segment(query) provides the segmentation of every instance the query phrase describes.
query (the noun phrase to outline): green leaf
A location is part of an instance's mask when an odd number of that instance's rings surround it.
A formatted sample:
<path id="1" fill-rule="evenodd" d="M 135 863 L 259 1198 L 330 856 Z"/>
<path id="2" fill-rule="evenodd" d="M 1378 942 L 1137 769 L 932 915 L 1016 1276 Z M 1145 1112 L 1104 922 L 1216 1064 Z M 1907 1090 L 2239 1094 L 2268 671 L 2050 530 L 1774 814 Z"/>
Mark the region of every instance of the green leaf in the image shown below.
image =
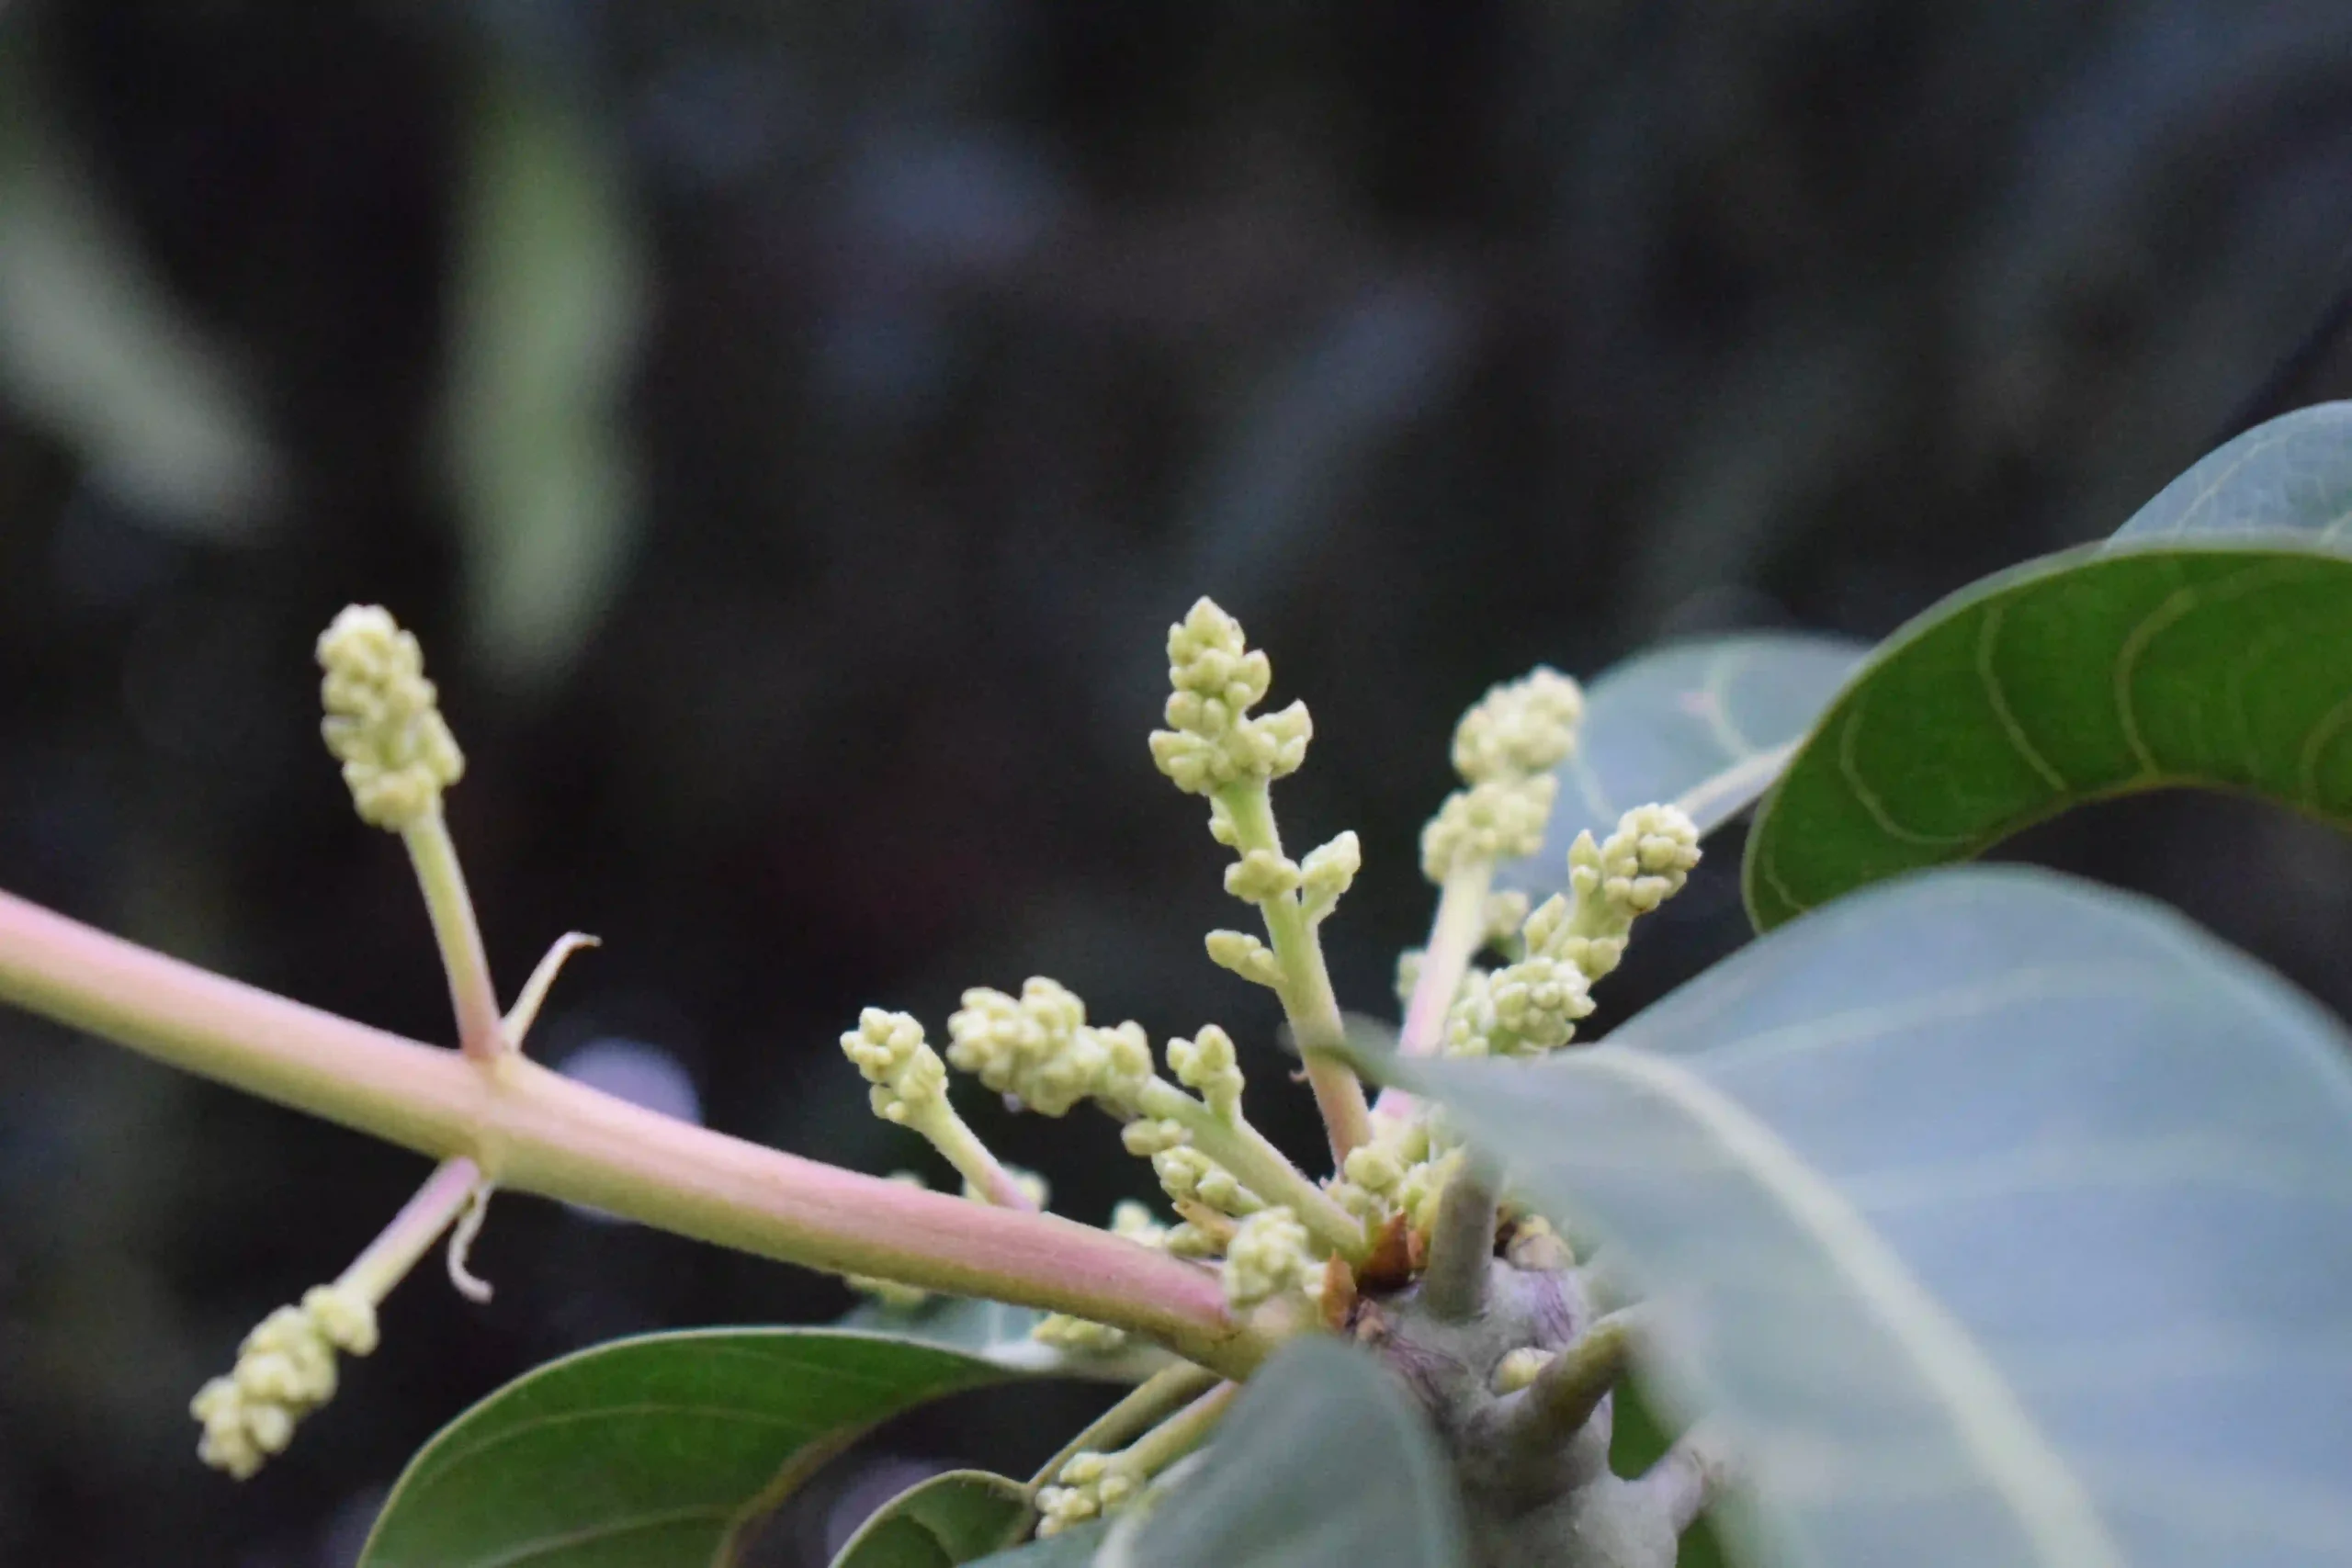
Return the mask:
<path id="1" fill-rule="evenodd" d="M 936 1347 L 842 1330 L 781 1328 L 666 1334 L 613 1342 L 544 1365 L 490 1396 L 439 1433 L 410 1463 L 380 1514 L 361 1559 L 363 1568 L 700 1568 L 731 1561 L 739 1531 L 771 1510 L 813 1471 L 877 1423 L 928 1400 L 1015 1376 L 1001 1365 Z"/>
<path id="2" fill-rule="evenodd" d="M 1752 918 L 1764 930 L 1876 879 L 1974 856 L 2020 829 L 2086 801 L 2162 787 L 2207 787 L 2258 795 L 2340 827 L 2352 826 L 2352 404 L 2334 404 L 2282 417 L 2227 444 L 2166 488 L 2106 545 L 2045 557 L 1951 595 L 1888 638 L 1838 695 L 1762 806 L 1748 841 L 1745 885 Z"/>
<path id="3" fill-rule="evenodd" d="M 1537 1063 L 1390 1059 L 1366 1068 L 1443 1102 L 1473 1142 L 1510 1165 L 1515 1184 L 1571 1224 L 1612 1240 L 1660 1314 L 1658 1382 L 1725 1426 L 1758 1516 L 1736 1560 L 1827 1568 L 2352 1563 L 2352 1041 L 2339 1023 L 2271 974 L 2158 906 L 2026 867 L 1951 870 L 1866 891 L 1765 937 L 1595 1045 Z"/>
<path id="4" fill-rule="evenodd" d="M 1498 868 L 1498 885 L 1542 896 L 1563 888 L 1567 848 L 1586 829 L 1604 837 L 1624 810 L 1638 805 L 1682 800 L 1705 831 L 1731 818 L 1766 789 L 1777 773 L 1777 753 L 1806 731 L 1866 650 L 1862 645 L 1829 637 L 1758 632 L 1673 645 L 1642 654 L 1609 670 L 1590 683 L 1577 752 L 1558 768 L 1559 789 L 1544 846 L 1535 856 Z"/>
<path id="5" fill-rule="evenodd" d="M 1071 1355 L 1035 1341 L 1030 1332 L 1046 1315 L 1034 1309 L 984 1300 L 935 1296 L 916 1306 L 904 1309 L 869 1299 L 839 1319 L 838 1327 L 891 1336 L 953 1349 L 1013 1371 L 1117 1383 L 1136 1383 L 1174 1359 L 1169 1351 L 1135 1337 L 1120 1351 L 1105 1356 Z"/>
<path id="6" fill-rule="evenodd" d="M 1371 1356 L 1338 1341 L 1313 1336 L 1291 1342 L 1272 1357 L 1234 1404 L 1198 1472 L 1177 1484 L 1138 1524 L 1116 1523 L 1102 1560 L 1133 1568 L 1439 1568 L 1468 1563 L 1461 1506 L 1448 1461 L 1404 1387 Z"/>
<path id="7" fill-rule="evenodd" d="M 1025 1532 L 1033 1517 L 1026 1489 L 1022 1483 L 987 1471 L 955 1471 L 930 1477 L 897 1496 L 868 1518 L 834 1560 L 833 1568 L 953 1568 L 999 1551 Z"/>

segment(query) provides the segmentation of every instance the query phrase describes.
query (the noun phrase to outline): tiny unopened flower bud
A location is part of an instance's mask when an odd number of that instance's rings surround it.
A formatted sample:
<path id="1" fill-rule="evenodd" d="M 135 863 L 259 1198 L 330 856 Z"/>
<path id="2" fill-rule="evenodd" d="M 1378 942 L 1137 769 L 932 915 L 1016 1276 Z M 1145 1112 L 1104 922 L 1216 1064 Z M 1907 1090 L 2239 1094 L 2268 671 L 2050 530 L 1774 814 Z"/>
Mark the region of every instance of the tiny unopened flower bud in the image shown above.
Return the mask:
<path id="1" fill-rule="evenodd" d="M 1315 1272 L 1315 1260 L 1308 1249 L 1308 1234 L 1288 1208 L 1277 1205 L 1245 1218 L 1227 1245 L 1223 1277 L 1227 1302 L 1238 1310 L 1251 1308 L 1284 1292 L 1303 1289 Z"/>
<path id="2" fill-rule="evenodd" d="M 284 1450 L 299 1421 L 332 1398 L 336 1387 L 336 1352 L 365 1356 L 376 1348 L 379 1331 L 372 1302 L 349 1286 L 324 1284 L 306 1292 L 300 1304 L 276 1309 L 246 1337 L 232 1373 L 208 1382 L 191 1402 L 190 1411 L 204 1428 L 198 1453 L 204 1462 L 242 1481 L 257 1472 L 268 1456 Z"/>
<path id="3" fill-rule="evenodd" d="M 1156 1248 L 1163 1247 L 1170 1230 L 1169 1226 L 1156 1218 L 1148 1207 L 1135 1200 L 1122 1200 L 1114 1205 L 1109 1228 L 1114 1235 Z"/>
<path id="4" fill-rule="evenodd" d="M 1245 1082 L 1233 1041 L 1222 1029 L 1211 1023 L 1203 1027 L 1193 1040 L 1172 1039 L 1167 1048 L 1168 1063 L 1181 1083 L 1199 1093 L 1214 1115 L 1228 1122 L 1238 1121 Z"/>
<path id="5" fill-rule="evenodd" d="M 1150 1157 L 1167 1150 L 1182 1146 L 1191 1142 L 1191 1133 L 1177 1122 L 1164 1120 L 1140 1119 L 1125 1125 L 1122 1130 L 1122 1143 L 1128 1153 L 1142 1157 Z"/>
<path id="6" fill-rule="evenodd" d="M 1569 1042 L 1577 1021 L 1589 1015 L 1595 1005 L 1589 993 L 1589 981 L 1582 970 L 1569 962 L 1538 954 L 1495 973 L 1488 987 L 1495 1023 L 1511 1038 L 1518 1051 L 1554 1049 Z"/>
<path id="7" fill-rule="evenodd" d="M 1227 929 L 1209 931 L 1205 940 L 1206 951 L 1212 961 L 1246 979 L 1271 987 L 1277 987 L 1281 980 L 1280 964 L 1266 944 L 1255 936 Z"/>
<path id="8" fill-rule="evenodd" d="M 1492 1389 L 1498 1395 L 1507 1395 L 1532 1385 L 1543 1371 L 1556 1356 L 1556 1352 L 1528 1347 L 1521 1347 L 1507 1353 L 1497 1365 L 1492 1377 Z"/>
<path id="9" fill-rule="evenodd" d="M 1572 753 L 1584 706 L 1582 690 L 1575 681 L 1547 667 L 1539 667 L 1522 679 L 1496 685 L 1459 722 L 1453 743 L 1453 761 L 1458 773 L 1469 784 L 1546 773 Z"/>
<path id="10" fill-rule="evenodd" d="M 1483 907 L 1484 940 L 1490 945 L 1506 942 L 1519 932 L 1529 916 L 1529 897 L 1523 891 L 1490 892 Z"/>
<path id="11" fill-rule="evenodd" d="M 1157 766 L 1183 791 L 1204 795 L 1248 779 L 1267 780 L 1287 775 L 1301 764 L 1312 728 L 1305 706 L 1299 704 L 1261 717 L 1250 717 L 1250 710 L 1263 699 L 1271 682 L 1271 666 L 1264 652 L 1248 649 L 1239 623 L 1204 597 L 1170 630 L 1168 644 L 1171 694 L 1164 711 L 1169 728 L 1152 733 L 1149 745 Z"/>
<path id="12" fill-rule="evenodd" d="M 1102 1356 L 1114 1354 L 1126 1346 L 1128 1334 L 1118 1328 L 1062 1314 L 1052 1314 L 1036 1323 L 1030 1331 L 1030 1337 L 1036 1342 L 1073 1356 Z"/>
<path id="13" fill-rule="evenodd" d="M 1455 867 L 1476 861 L 1498 862 L 1525 857 L 1539 849 L 1556 791 L 1556 778 L 1548 774 L 1486 780 L 1451 795 L 1423 830 L 1421 842 L 1423 873 L 1431 883 L 1442 883 Z"/>
<path id="14" fill-rule="evenodd" d="M 1300 865 L 1267 849 L 1252 849 L 1225 871 L 1224 885 L 1228 894 L 1248 903 L 1261 904 L 1287 896 L 1299 886 L 1302 877 Z"/>
<path id="15" fill-rule="evenodd" d="M 360 818 L 373 826 L 402 831 L 437 808 L 441 793 L 463 774 L 463 757 L 439 711 L 435 685 L 424 676 L 419 643 L 379 606 L 351 605 L 341 611 L 317 641 L 316 657 L 323 673 L 322 736 L 338 761 Z"/>
<path id="16" fill-rule="evenodd" d="M 1163 1151 L 1152 1156 L 1153 1168 L 1170 1197 L 1179 1202 L 1195 1201 L 1221 1213 L 1238 1217 L 1263 1210 L 1265 1201 L 1222 1167 L 1194 1147 L 1182 1146 Z"/>
<path id="17" fill-rule="evenodd" d="M 876 1115 L 900 1125 L 918 1119 L 945 1099 L 946 1066 L 926 1043 L 922 1023 L 908 1014 L 868 1008 L 862 1011 L 858 1028 L 840 1036 L 844 1054 L 873 1086 L 869 1097 Z"/>
<path id="18" fill-rule="evenodd" d="M 1303 902 L 1309 919 L 1321 919 L 1351 886 L 1363 864 L 1360 840 L 1353 831 L 1345 831 L 1308 853 L 1301 863 Z"/>

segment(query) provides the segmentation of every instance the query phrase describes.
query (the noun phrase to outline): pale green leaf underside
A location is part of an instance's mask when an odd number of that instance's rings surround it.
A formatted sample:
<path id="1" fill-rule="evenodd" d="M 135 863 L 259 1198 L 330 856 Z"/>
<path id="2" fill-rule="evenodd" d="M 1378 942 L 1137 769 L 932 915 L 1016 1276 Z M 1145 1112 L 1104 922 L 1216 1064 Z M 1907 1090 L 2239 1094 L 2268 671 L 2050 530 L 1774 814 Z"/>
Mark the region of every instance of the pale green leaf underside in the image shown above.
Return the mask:
<path id="1" fill-rule="evenodd" d="M 1498 868 L 1498 885 L 1543 896 L 1564 887 L 1566 850 L 1581 830 L 1605 837 L 1624 810 L 1642 804 L 1682 801 L 1707 831 L 1736 815 L 1766 789 L 1776 775 L 1779 752 L 1804 734 L 1865 651 L 1863 645 L 1828 637 L 1754 632 L 1668 646 L 1623 661 L 1590 682 L 1576 753 L 1556 771 L 1559 786 L 1544 846 L 1535 856 Z"/>
<path id="2" fill-rule="evenodd" d="M 1617 1240 L 1668 1314 L 1668 1373 L 1735 1433 L 1770 1530 L 1754 1558 L 1827 1568 L 2133 1564 L 2135 1568 L 2326 1568 L 2352 1556 L 2352 1046 L 2340 1025 L 2267 972 L 2157 907 L 2022 868 L 1967 868 L 1871 889 L 1770 935 L 1636 1019 L 1607 1043 L 1539 1064 L 1392 1062 L 1387 1075 L 1437 1098 L 1546 1205 Z"/>
<path id="3" fill-rule="evenodd" d="M 952 1471 L 928 1478 L 894 1498 L 865 1521 L 835 1558 L 832 1568 L 956 1568 L 1002 1548 L 1026 1531 L 1032 1517 L 1025 1486 L 1006 1477 L 983 1471 Z"/>
<path id="4" fill-rule="evenodd" d="M 1318 1337 L 1292 1341 L 1272 1358 L 1236 1401 L 1198 1472 L 1181 1483 L 1138 1528 L 1115 1528 L 1096 1562 L 1102 1568 L 1452 1568 L 1467 1562 L 1458 1495 L 1448 1463 L 1404 1387 L 1372 1357 L 1349 1346 Z"/>
<path id="5" fill-rule="evenodd" d="M 841 1330 L 776 1328 L 665 1334 L 611 1343 L 545 1365 L 487 1398 L 447 1427 L 415 1457 L 391 1493 L 361 1558 L 363 1568 L 707 1568 L 728 1562 L 739 1529 L 771 1508 L 813 1469 L 875 1425 L 922 1402 L 1016 1375 L 986 1360 L 931 1346 Z"/>
<path id="6" fill-rule="evenodd" d="M 1955 593 L 1889 637 L 1838 696 L 1758 813 L 1745 867 L 1750 913 L 1763 930 L 1873 880 L 1973 856 L 2022 828 L 2085 801 L 2162 787 L 2194 786 L 2256 794 L 2338 826 L 2352 826 L 2352 404 L 2329 404 L 2277 419 L 2224 446 L 2165 488 L 2108 543 L 2030 562 Z"/>

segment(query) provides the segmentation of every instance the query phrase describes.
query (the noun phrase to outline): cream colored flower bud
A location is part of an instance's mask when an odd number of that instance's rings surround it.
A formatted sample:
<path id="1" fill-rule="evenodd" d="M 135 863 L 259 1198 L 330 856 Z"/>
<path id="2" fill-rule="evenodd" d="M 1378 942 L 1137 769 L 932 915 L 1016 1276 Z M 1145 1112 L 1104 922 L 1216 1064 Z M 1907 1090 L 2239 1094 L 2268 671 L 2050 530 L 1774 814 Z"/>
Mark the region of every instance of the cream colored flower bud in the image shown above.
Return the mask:
<path id="1" fill-rule="evenodd" d="M 190 1411 L 204 1429 L 198 1451 L 202 1461 L 242 1481 L 255 1473 L 271 1455 L 284 1450 L 300 1421 L 332 1398 L 337 1386 L 336 1351 L 363 1356 L 376 1348 L 379 1332 L 372 1302 L 346 1286 L 326 1284 L 307 1292 L 300 1305 L 277 1308 L 245 1337 L 232 1373 L 207 1382 L 191 1402 Z"/>
<path id="2" fill-rule="evenodd" d="M 1213 1210 L 1237 1218 L 1261 1211 L 1265 1206 L 1263 1200 L 1239 1182 L 1233 1175 L 1199 1150 L 1189 1145 L 1165 1150 L 1152 1156 L 1153 1168 L 1171 1200 L 1201 1203 Z"/>
<path id="3" fill-rule="evenodd" d="M 1282 979 L 1279 962 L 1264 942 L 1253 935 L 1228 930 L 1216 930 L 1206 934 L 1205 948 L 1212 961 L 1246 979 L 1269 987 L 1278 987 Z"/>
<path id="4" fill-rule="evenodd" d="M 1362 866 L 1362 851 L 1357 833 L 1345 831 L 1308 853 L 1301 863 L 1303 903 L 1309 920 L 1320 920 L 1351 886 Z"/>
<path id="5" fill-rule="evenodd" d="M 1498 1395 L 1507 1395 L 1532 1385 L 1544 1370 L 1556 1358 L 1556 1352 L 1521 1346 L 1507 1353 L 1497 1366 L 1492 1378 L 1493 1392 Z"/>
<path id="6" fill-rule="evenodd" d="M 1456 866 L 1478 861 L 1498 862 L 1525 857 L 1539 849 L 1556 791 L 1556 779 L 1548 773 L 1535 776 L 1488 780 L 1451 795 L 1424 829 L 1421 841 L 1423 874 L 1433 883 L 1442 883 Z"/>
<path id="7" fill-rule="evenodd" d="M 1148 1207 L 1135 1200 L 1122 1200 L 1114 1206 L 1109 1228 L 1113 1234 L 1156 1249 L 1163 1249 L 1170 1228 L 1156 1218 Z"/>
<path id="8" fill-rule="evenodd" d="M 1127 1152 L 1139 1157 L 1150 1157 L 1167 1150 L 1183 1146 L 1191 1142 L 1191 1133 L 1177 1122 L 1146 1118 L 1128 1122 L 1122 1130 L 1122 1142 Z"/>
<path id="9" fill-rule="evenodd" d="M 1453 762 L 1459 775 L 1470 784 L 1547 773 L 1571 754 L 1584 709 L 1583 691 L 1575 681 L 1547 667 L 1539 667 L 1523 679 L 1494 686 L 1460 721 L 1453 743 Z"/>
<path id="10" fill-rule="evenodd" d="M 1263 699 L 1271 682 L 1271 665 L 1263 652 L 1247 649 L 1240 624 L 1204 597 L 1170 630 L 1168 646 L 1171 693 L 1164 713 L 1169 728 L 1152 733 L 1149 748 L 1160 771 L 1185 792 L 1205 795 L 1247 779 L 1266 780 L 1287 775 L 1302 763 L 1312 724 L 1302 704 L 1254 719 L 1248 711 Z"/>
<path id="11" fill-rule="evenodd" d="M 1116 1353 L 1128 1343 L 1128 1335 L 1119 1328 L 1061 1314 L 1051 1314 L 1031 1327 L 1030 1337 L 1034 1341 L 1074 1356 L 1104 1356 Z"/>
<path id="12" fill-rule="evenodd" d="M 316 642 L 316 658 L 323 672 L 322 735 L 330 752 L 337 759 L 359 815 L 367 823 L 395 831 L 404 830 L 437 808 L 440 794 L 463 774 L 463 757 L 438 710 L 435 688 L 424 676 L 419 643 L 381 607 L 353 605 L 344 609 Z"/>
<path id="13" fill-rule="evenodd" d="M 1487 988 L 1497 1026 L 1512 1039 L 1511 1055 L 1566 1045 L 1574 1033 L 1575 1023 L 1591 1013 L 1595 1005 L 1589 995 L 1589 980 L 1581 969 L 1566 960 L 1537 954 L 1495 973 Z"/>
<path id="14" fill-rule="evenodd" d="M 861 1011 L 859 1027 L 840 1036 L 844 1054 L 873 1086 L 869 1098 L 876 1115 L 895 1123 L 909 1124 L 945 1100 L 945 1065 L 926 1043 L 922 1023 L 908 1014 L 869 1008 Z"/>
<path id="15" fill-rule="evenodd" d="M 1228 1303 L 1244 1311 L 1285 1292 L 1301 1290 L 1317 1271 L 1316 1261 L 1308 1248 L 1308 1234 L 1288 1208 L 1276 1206 L 1253 1214 L 1244 1220 L 1227 1247 L 1223 1280 Z"/>
<path id="16" fill-rule="evenodd" d="M 1483 908 L 1484 941 L 1490 945 L 1503 942 L 1519 933 L 1529 916 L 1529 897 L 1524 892 L 1506 891 L 1488 894 Z"/>
<path id="17" fill-rule="evenodd" d="M 1203 1027 L 1193 1040 L 1171 1039 L 1167 1048 L 1168 1063 L 1181 1083 L 1200 1094 L 1213 1114 L 1228 1123 L 1239 1120 L 1240 1100 L 1246 1084 L 1233 1041 L 1222 1029 L 1211 1023 Z"/>
<path id="18" fill-rule="evenodd" d="M 1252 904 L 1262 904 L 1286 896 L 1298 887 L 1303 875 L 1299 864 L 1266 849 L 1252 849 L 1226 870 L 1224 880 L 1226 890 L 1235 897 Z"/>

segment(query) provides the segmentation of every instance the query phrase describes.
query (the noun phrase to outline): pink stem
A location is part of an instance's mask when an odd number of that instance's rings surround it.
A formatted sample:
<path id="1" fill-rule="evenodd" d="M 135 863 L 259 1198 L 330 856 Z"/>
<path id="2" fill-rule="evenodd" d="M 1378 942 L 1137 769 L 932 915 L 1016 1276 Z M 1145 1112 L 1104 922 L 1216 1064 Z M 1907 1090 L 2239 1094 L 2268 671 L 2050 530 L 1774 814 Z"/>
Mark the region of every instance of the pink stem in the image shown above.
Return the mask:
<path id="1" fill-rule="evenodd" d="M 488 1066 L 321 1011 L 139 947 L 0 893 L 0 996 L 175 1066 L 438 1157 L 467 1156 L 499 1184 L 605 1210 L 688 1236 L 829 1271 L 880 1275 L 936 1291 L 1041 1307 L 1135 1329 L 1228 1375 L 1245 1375 L 1269 1347 L 1264 1337 L 1231 1318 L 1214 1274 L 1100 1230 L 1056 1217 L 977 1204 L 780 1153 L 636 1107 L 549 1072 L 511 1052 Z"/>

